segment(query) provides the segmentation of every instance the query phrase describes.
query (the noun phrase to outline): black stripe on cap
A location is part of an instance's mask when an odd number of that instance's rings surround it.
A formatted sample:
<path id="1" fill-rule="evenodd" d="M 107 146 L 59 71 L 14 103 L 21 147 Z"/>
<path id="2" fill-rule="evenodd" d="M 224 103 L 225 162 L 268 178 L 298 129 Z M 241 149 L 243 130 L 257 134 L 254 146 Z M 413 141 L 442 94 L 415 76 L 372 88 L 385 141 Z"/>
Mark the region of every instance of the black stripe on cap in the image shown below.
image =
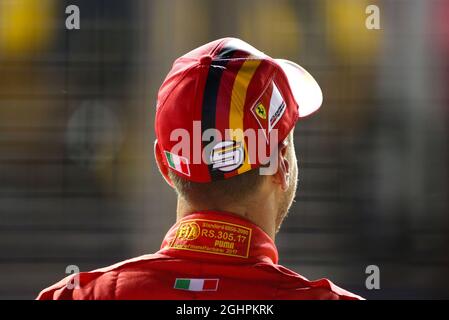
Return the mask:
<path id="1" fill-rule="evenodd" d="M 210 65 L 206 82 L 203 99 L 202 111 L 202 115 L 201 126 L 202 134 L 208 129 L 216 129 L 216 124 L 215 120 L 216 118 L 216 106 L 218 95 L 220 83 L 222 77 L 223 71 L 227 64 L 228 60 L 221 60 L 215 61 L 213 60 Z M 211 164 L 209 164 L 208 169 L 212 180 L 224 179 L 224 173 L 217 170 L 213 170 Z M 206 145 L 211 141 L 203 141 Z"/>

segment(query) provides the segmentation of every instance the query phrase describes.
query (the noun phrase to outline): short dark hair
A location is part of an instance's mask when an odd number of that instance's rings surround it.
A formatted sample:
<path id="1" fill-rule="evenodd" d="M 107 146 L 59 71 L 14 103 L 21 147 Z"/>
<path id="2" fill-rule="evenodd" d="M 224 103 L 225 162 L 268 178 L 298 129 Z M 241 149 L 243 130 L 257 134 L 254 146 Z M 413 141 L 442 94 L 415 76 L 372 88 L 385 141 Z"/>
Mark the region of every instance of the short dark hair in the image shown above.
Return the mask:
<path id="1" fill-rule="evenodd" d="M 202 203 L 219 202 L 223 201 L 228 202 L 242 201 L 248 198 L 257 192 L 266 176 L 260 174 L 259 169 L 254 169 L 227 179 L 217 180 L 206 183 L 202 183 L 192 182 L 175 174 L 169 170 L 169 176 L 175 187 L 177 194 L 190 202 Z"/>

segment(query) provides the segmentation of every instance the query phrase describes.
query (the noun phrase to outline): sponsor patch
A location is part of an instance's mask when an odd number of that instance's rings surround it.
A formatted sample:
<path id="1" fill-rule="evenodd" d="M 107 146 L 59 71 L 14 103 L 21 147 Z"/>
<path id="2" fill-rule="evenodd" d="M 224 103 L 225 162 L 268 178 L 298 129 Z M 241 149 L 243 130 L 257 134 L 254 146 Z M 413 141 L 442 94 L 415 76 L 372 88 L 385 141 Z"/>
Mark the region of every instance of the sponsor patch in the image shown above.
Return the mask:
<path id="1" fill-rule="evenodd" d="M 270 101 L 268 128 L 269 133 L 273 128 L 274 128 L 283 115 L 286 109 L 286 105 L 279 90 L 275 84 L 273 82 L 273 89 Z"/>
<path id="2" fill-rule="evenodd" d="M 243 143 L 232 140 L 228 140 L 217 143 L 213 148 L 210 155 L 210 162 L 212 165 L 213 170 L 217 170 L 225 172 L 233 171 L 239 168 L 243 164 L 245 156 L 244 152 Z"/>
<path id="3" fill-rule="evenodd" d="M 200 219 L 186 220 L 179 225 L 174 238 L 169 244 L 169 247 L 176 249 L 214 254 L 237 257 L 248 258 L 251 240 L 252 229 L 244 226 L 219 221 Z"/>

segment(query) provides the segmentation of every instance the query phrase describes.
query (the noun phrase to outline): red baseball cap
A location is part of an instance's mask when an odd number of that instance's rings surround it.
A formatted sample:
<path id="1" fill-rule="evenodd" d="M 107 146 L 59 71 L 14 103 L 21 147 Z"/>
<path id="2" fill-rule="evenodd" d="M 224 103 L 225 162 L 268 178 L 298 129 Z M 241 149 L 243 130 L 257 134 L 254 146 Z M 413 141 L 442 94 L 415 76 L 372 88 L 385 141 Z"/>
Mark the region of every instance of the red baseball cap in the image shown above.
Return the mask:
<path id="1" fill-rule="evenodd" d="M 159 90 L 155 122 L 156 139 L 155 146 L 163 156 L 163 161 L 175 174 L 194 182 L 208 182 L 219 179 L 226 179 L 264 165 L 276 146 L 284 141 L 295 125 L 298 119 L 308 116 L 319 108 L 322 102 L 322 92 L 317 82 L 305 69 L 290 61 L 281 59 L 273 59 L 240 39 L 232 38 L 223 38 L 204 45 L 184 55 L 176 60 Z"/>

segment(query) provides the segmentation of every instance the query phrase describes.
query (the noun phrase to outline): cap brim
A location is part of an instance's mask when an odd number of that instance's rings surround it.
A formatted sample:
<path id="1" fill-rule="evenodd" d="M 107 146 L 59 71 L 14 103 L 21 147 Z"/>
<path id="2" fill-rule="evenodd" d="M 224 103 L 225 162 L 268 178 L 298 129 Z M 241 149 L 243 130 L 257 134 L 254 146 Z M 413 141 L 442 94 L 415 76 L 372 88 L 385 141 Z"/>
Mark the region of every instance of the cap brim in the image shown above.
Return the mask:
<path id="1" fill-rule="evenodd" d="M 294 98 L 298 106 L 298 112 L 300 118 L 308 116 L 319 109 L 323 101 L 323 97 L 321 89 L 316 80 L 303 68 L 297 64 L 288 60 L 280 59 L 275 59 L 283 70 L 287 77 Z"/>

